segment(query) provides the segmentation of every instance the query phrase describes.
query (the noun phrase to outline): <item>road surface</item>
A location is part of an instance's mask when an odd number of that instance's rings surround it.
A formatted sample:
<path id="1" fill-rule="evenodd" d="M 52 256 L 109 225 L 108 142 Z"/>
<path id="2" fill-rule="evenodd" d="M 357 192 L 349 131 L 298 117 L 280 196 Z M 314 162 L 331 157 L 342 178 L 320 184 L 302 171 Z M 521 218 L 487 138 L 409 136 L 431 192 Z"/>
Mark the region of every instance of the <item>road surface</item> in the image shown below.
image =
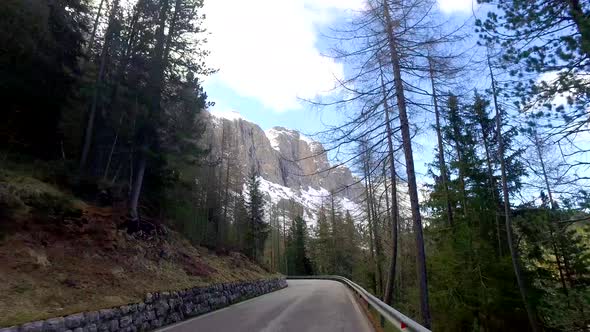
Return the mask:
<path id="1" fill-rule="evenodd" d="M 324 280 L 289 280 L 287 288 L 218 310 L 159 330 L 161 332 L 199 332 L 203 331 L 222 332 L 301 332 L 314 331 L 329 332 L 333 331 L 344 332 L 354 332 L 373 331 L 372 327 L 359 306 L 346 286 L 336 281 Z"/>

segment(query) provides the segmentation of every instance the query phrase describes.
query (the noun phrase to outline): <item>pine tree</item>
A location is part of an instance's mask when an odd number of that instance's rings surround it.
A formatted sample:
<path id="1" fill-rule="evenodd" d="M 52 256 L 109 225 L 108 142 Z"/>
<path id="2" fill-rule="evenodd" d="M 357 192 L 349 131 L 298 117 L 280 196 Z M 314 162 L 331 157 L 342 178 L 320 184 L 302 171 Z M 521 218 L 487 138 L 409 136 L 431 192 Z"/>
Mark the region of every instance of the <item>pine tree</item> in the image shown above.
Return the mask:
<path id="1" fill-rule="evenodd" d="M 290 237 L 289 249 L 291 265 L 289 272 L 292 275 L 311 275 L 313 272 L 311 262 L 307 254 L 307 229 L 305 221 L 301 216 L 297 216 L 293 221 L 294 228 L 292 229 Z"/>
<path id="2" fill-rule="evenodd" d="M 503 91 L 497 86 L 498 96 L 502 95 L 512 99 L 520 110 L 528 112 L 543 120 L 547 136 L 557 140 L 577 141 L 581 133 L 587 133 L 587 107 L 590 96 L 590 88 L 587 77 L 587 72 L 590 65 L 590 9 L 587 2 L 576 0 L 554 0 L 550 1 L 534 0 L 477 0 L 481 3 L 488 3 L 493 5 L 486 18 L 475 20 L 482 43 L 488 48 L 489 53 L 495 45 L 500 50 L 496 64 L 505 68 L 513 79 Z M 590 152 L 587 146 L 564 146 L 566 156 L 569 148 L 578 155 Z M 579 163 L 575 160 L 567 160 L 573 170 L 586 168 L 586 163 Z M 587 186 L 586 177 L 577 175 L 572 184 Z"/>
<path id="3" fill-rule="evenodd" d="M 486 162 L 488 155 L 495 155 L 495 126 L 486 109 L 489 105 L 482 96 L 476 93 L 471 103 L 467 104 L 454 97 L 448 108 L 447 124 L 443 129 L 447 141 L 453 143 L 444 153 L 449 156 L 447 168 L 452 176 L 449 189 L 454 202 L 461 201 L 461 205 L 468 207 L 466 214 L 456 215 L 454 226 L 452 232 L 447 231 L 446 224 L 447 216 L 444 212 L 446 204 L 445 189 L 438 181 L 432 187 L 433 191 L 426 206 L 436 212 L 428 234 L 435 244 L 430 255 L 433 297 L 433 307 L 455 308 L 439 319 L 436 325 L 443 324 L 447 330 L 465 329 L 465 326 L 482 327 L 493 330 L 502 328 L 509 320 L 513 326 L 527 326 L 526 319 L 502 308 L 508 301 L 516 306 L 523 304 L 519 299 L 518 288 L 513 279 L 509 263 L 505 256 L 498 257 L 497 214 L 499 199 L 494 195 L 497 191 L 495 170 L 500 169 L 496 157 Z M 517 162 L 521 152 L 517 149 L 509 155 L 504 165 L 514 173 L 507 177 L 511 194 L 519 189 L 519 179 L 524 171 L 521 163 Z M 514 150 L 511 145 L 514 131 L 510 130 L 505 133 L 505 147 L 508 152 Z M 431 167 L 436 169 L 440 169 L 436 158 Z M 446 295 L 455 292 L 461 293 L 458 297 Z M 498 322 L 488 317 L 503 317 Z"/>
<path id="4" fill-rule="evenodd" d="M 315 235 L 312 243 L 313 251 L 313 258 L 316 272 L 321 275 L 333 274 L 334 272 L 333 261 L 331 257 L 332 245 L 333 241 L 332 240 L 330 224 L 328 222 L 325 209 L 322 205 L 318 212 L 318 217 L 314 231 Z"/>
<path id="5" fill-rule="evenodd" d="M 246 206 L 248 213 L 248 229 L 246 237 L 246 252 L 248 256 L 255 260 L 261 259 L 265 243 L 269 230 L 268 224 L 264 220 L 264 198 L 260 188 L 260 180 L 256 172 L 252 172 L 246 182 L 247 190 Z"/>
<path id="6" fill-rule="evenodd" d="M 83 54 L 84 36 L 88 29 L 87 15 L 89 10 L 87 0 L 29 1 L 8 0 L 0 2 L 0 97 L 3 109 L 0 124 L 0 148 L 10 151 L 16 151 L 47 159 L 66 159 L 70 152 L 63 149 L 66 136 L 77 132 L 65 133 L 59 129 L 60 119 L 71 102 L 71 108 L 78 107 L 79 95 L 77 89 L 80 83 L 81 75 L 79 64 Z"/>
<path id="7" fill-rule="evenodd" d="M 343 251 L 341 256 L 343 265 L 341 275 L 352 280 L 353 274 L 359 259 L 358 254 L 358 247 L 356 229 L 353 218 L 348 210 L 345 213 L 344 221 L 342 227 L 342 247 Z"/>

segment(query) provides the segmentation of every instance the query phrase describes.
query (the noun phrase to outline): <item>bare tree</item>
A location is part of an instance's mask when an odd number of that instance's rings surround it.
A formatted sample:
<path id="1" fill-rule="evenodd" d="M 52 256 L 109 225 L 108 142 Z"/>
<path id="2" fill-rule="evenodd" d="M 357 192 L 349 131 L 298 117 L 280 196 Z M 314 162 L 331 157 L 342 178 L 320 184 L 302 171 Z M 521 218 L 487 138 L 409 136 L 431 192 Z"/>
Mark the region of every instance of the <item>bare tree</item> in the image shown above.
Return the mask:
<path id="1" fill-rule="evenodd" d="M 389 206 L 389 199 L 386 182 L 387 176 L 384 171 L 385 190 L 386 198 L 386 206 L 391 229 L 392 251 L 386 285 L 384 295 L 384 302 L 390 305 L 392 304 L 393 298 L 396 270 L 398 252 L 398 225 L 399 211 L 397 195 L 397 173 L 395 167 L 395 160 L 393 142 L 393 133 L 390 116 L 390 109 L 388 101 L 389 97 L 384 82 L 383 73 L 381 70 L 380 74 L 381 88 L 383 96 L 383 104 L 384 110 L 388 152 L 388 156 L 385 161 L 384 166 L 388 163 L 390 170 L 389 174 L 391 193 L 391 210 Z"/>
<path id="2" fill-rule="evenodd" d="M 420 306 L 423 322 L 425 327 L 430 328 L 431 321 L 427 280 L 426 261 L 426 256 L 424 246 L 423 230 L 414 165 L 411 136 L 409 126 L 409 122 L 407 113 L 405 91 L 401 75 L 400 51 L 396 37 L 394 34 L 396 28 L 390 14 L 390 8 L 388 3 L 384 0 L 383 5 L 383 12 L 385 19 L 385 26 L 394 78 L 395 93 L 399 115 L 401 132 L 405 157 L 407 177 L 412 215 L 414 226 L 414 231 L 416 238 L 416 249 L 418 274 L 420 289 Z"/>
<path id="3" fill-rule="evenodd" d="M 368 1 L 368 8 L 355 16 L 356 20 L 348 28 L 334 31 L 342 36 L 339 40 L 346 46 L 334 50 L 334 58 L 352 63 L 355 72 L 338 84 L 342 92 L 335 100 L 324 100 L 313 102 L 318 106 L 334 108 L 348 113 L 345 123 L 331 126 L 319 135 L 327 135 L 326 141 L 331 143 L 331 149 L 341 153 L 340 148 L 363 139 L 375 158 L 375 167 L 362 166 L 364 177 L 370 177 L 382 164 L 390 163 L 389 177 L 392 203 L 387 209 L 392 240 L 392 254 L 385 294 L 387 301 L 391 301 L 395 279 L 396 259 L 397 255 L 396 242 L 397 205 L 395 201 L 398 175 L 395 168 L 394 142 L 398 142 L 403 153 L 406 172 L 415 239 L 416 257 L 420 294 L 420 309 L 424 326 L 431 326 L 423 230 L 412 145 L 412 125 L 409 120 L 409 105 L 420 111 L 430 107 L 419 98 L 432 97 L 432 93 L 410 82 L 430 74 L 426 53 L 427 45 L 443 41 L 446 36 L 433 40 L 429 32 L 438 28 L 430 22 L 435 2 L 426 0 L 402 1 L 376 1 Z M 376 218 L 374 211 L 369 208 L 372 227 L 374 227 Z M 399 125 L 393 126 L 394 121 L 399 121 Z M 395 18 L 390 14 L 395 12 Z M 347 160 L 354 160 L 355 156 Z"/>

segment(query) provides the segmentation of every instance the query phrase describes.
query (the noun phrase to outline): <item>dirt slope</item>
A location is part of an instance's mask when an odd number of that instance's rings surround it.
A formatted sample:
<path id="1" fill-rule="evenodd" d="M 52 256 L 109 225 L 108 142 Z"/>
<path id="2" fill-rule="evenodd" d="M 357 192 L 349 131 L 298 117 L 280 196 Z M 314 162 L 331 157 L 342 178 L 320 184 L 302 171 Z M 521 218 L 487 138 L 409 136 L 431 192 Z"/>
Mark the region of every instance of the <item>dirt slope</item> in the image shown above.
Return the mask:
<path id="1" fill-rule="evenodd" d="M 99 208 L 76 202 L 83 214 L 74 217 L 50 218 L 34 218 L 35 214 L 27 213 L 17 218 L 0 217 L 0 224 L 3 230 L 0 236 L 0 327 L 83 311 L 111 307 L 139 301 L 148 291 L 176 290 L 213 283 L 259 279 L 271 276 L 239 254 L 217 255 L 204 248 L 193 246 L 178 233 L 168 230 L 162 235 L 145 238 L 136 238 L 117 228 L 124 209 Z"/>

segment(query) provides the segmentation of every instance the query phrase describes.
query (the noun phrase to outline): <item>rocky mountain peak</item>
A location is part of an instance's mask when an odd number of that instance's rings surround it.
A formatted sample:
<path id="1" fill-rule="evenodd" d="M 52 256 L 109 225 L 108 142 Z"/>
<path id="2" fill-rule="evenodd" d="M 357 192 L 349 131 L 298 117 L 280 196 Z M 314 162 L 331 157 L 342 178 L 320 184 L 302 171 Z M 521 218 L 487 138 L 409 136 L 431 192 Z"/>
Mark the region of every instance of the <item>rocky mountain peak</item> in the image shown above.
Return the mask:
<path id="1" fill-rule="evenodd" d="M 271 200 L 275 203 L 283 199 L 292 199 L 311 210 L 310 204 L 321 204 L 333 191 L 343 204 L 352 208 L 362 191 L 351 172 L 346 166 L 333 167 L 330 163 L 326 152 L 321 143 L 315 141 L 295 130 L 277 126 L 265 131 L 256 124 L 247 120 L 235 112 L 226 112 L 222 113 L 204 113 L 204 120 L 207 128 L 202 140 L 213 156 L 221 156 L 227 149 L 232 148 L 232 160 L 241 170 L 241 174 L 247 176 L 252 169 L 261 176 L 263 184 L 262 188 L 268 193 Z"/>

